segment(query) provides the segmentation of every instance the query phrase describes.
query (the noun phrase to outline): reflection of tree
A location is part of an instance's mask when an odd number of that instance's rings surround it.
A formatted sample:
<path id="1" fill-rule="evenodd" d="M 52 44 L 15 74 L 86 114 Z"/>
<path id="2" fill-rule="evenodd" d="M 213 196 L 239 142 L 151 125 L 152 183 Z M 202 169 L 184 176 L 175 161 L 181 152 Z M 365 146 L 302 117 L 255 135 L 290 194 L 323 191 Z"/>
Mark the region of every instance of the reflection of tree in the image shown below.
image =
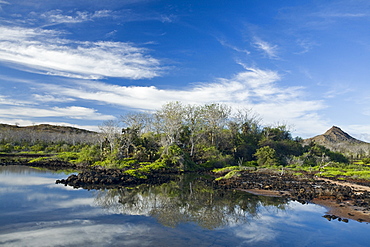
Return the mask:
<path id="1" fill-rule="evenodd" d="M 260 207 L 269 206 L 274 206 L 284 211 L 284 199 L 270 197 L 258 196 L 239 191 L 227 191 L 214 188 L 211 181 L 207 179 L 190 175 L 183 175 L 168 183 L 153 186 L 149 185 L 143 185 L 133 188 L 120 188 L 102 191 L 98 191 L 96 195 L 96 203 L 105 208 L 116 213 L 153 216 L 162 224 L 166 226 L 173 227 L 182 222 L 194 222 L 204 228 L 211 229 L 228 225 L 233 225 L 247 222 L 248 217 L 257 217 Z"/>

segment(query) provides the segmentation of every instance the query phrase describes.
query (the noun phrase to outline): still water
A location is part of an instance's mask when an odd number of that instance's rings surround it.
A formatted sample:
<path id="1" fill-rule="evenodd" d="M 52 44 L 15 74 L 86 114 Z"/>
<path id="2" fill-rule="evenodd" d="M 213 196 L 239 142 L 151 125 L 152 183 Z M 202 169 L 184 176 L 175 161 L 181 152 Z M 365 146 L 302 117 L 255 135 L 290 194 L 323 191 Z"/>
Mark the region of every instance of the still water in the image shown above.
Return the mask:
<path id="1" fill-rule="evenodd" d="M 351 220 L 347 223 L 336 221 L 329 221 L 322 217 L 327 209 L 313 204 L 302 204 L 277 198 L 258 196 L 242 192 L 228 192 L 215 190 L 206 180 L 190 176 L 179 177 L 173 182 L 155 186 L 144 185 L 134 188 L 120 188 L 108 190 L 92 190 L 76 189 L 55 183 L 56 179 L 66 178 L 68 173 L 41 170 L 20 166 L 0 166 L 0 246 L 188 246 L 343 246 L 370 246 L 370 224 L 356 222 Z"/>

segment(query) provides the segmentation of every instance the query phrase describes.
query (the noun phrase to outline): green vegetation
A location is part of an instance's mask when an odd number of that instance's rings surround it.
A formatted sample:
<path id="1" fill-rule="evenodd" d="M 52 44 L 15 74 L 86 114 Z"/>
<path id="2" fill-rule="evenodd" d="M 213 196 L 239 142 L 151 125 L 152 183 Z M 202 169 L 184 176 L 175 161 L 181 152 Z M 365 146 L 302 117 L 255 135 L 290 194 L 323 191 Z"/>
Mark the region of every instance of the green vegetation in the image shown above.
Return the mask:
<path id="1" fill-rule="evenodd" d="M 0 131 L 0 152 L 9 153 L 30 153 L 45 154 L 45 157 L 35 157 L 29 162 L 39 162 L 57 159 L 66 162 L 111 168 L 125 169 L 128 174 L 141 178 L 154 171 L 186 171 L 219 169 L 214 171 L 222 175 L 221 179 L 237 176 L 244 170 L 254 170 L 260 168 L 278 169 L 284 171 L 291 171 L 297 175 L 307 172 L 316 173 L 320 176 L 332 177 L 348 176 L 346 177 L 369 178 L 370 169 L 365 165 L 370 163 L 370 158 L 366 158 L 351 166 L 348 159 L 342 154 L 313 143 L 303 146 L 301 138 L 293 138 L 285 125 L 269 126 L 261 126 L 257 117 L 248 110 L 234 110 L 222 104 L 212 104 L 200 106 L 184 105 L 179 102 L 170 102 L 154 113 L 128 113 L 122 116 L 119 121 L 108 121 L 99 126 L 100 134 L 94 134 L 95 142 L 91 138 L 85 143 L 73 135 L 73 140 L 58 137 L 58 141 L 50 141 L 51 137 L 39 139 L 16 138 L 12 139 L 9 133 L 5 134 Z"/>

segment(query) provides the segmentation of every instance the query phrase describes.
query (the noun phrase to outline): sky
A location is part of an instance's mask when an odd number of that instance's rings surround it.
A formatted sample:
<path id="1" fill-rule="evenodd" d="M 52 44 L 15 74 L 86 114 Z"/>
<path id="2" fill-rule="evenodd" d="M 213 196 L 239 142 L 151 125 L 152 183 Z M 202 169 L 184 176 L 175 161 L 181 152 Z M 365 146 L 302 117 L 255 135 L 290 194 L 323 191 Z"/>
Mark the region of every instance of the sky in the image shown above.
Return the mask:
<path id="1" fill-rule="evenodd" d="M 229 105 L 234 109 L 249 109 L 260 116 L 263 125 L 287 124 L 293 136 L 306 138 L 321 134 L 334 125 L 358 139 L 370 142 L 370 68 L 370 0 L 279 0 L 201 0 L 174 1 L 146 0 L 0 0 L 0 123 L 15 124 L 23 126 L 43 123 L 70 126 L 94 130 L 105 121 L 117 119 L 126 112 L 137 111 L 155 111 L 168 102 L 179 101 L 185 104 L 206 104 L 217 103 Z"/>

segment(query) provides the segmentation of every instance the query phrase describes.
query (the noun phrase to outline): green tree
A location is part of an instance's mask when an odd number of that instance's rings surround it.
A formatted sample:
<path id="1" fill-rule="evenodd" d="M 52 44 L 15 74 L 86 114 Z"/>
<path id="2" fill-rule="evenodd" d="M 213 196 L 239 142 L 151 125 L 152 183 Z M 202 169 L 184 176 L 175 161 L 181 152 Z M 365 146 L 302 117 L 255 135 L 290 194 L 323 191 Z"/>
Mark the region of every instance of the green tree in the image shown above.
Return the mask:
<path id="1" fill-rule="evenodd" d="M 263 166 L 270 166 L 278 164 L 278 161 L 275 149 L 272 148 L 268 146 L 264 146 L 264 147 L 259 148 L 255 154 L 256 158 L 257 156 L 257 161 L 258 165 Z"/>

